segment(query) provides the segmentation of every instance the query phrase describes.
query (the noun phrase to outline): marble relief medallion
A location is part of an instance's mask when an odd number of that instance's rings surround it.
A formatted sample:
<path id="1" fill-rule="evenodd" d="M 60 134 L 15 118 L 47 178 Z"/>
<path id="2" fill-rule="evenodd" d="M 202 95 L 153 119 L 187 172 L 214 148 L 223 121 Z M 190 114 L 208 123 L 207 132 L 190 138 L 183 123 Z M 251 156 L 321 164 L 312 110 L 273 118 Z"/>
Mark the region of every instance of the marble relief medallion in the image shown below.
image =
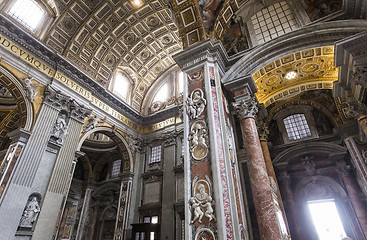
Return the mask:
<path id="1" fill-rule="evenodd" d="M 195 240 L 214 240 L 216 239 L 214 234 L 213 231 L 208 228 L 200 228 L 202 229 L 198 230 L 195 236 Z"/>
<path id="2" fill-rule="evenodd" d="M 198 88 L 192 92 L 190 96 L 186 101 L 185 105 L 188 116 L 189 114 L 190 119 L 195 119 L 199 117 L 202 114 L 205 109 L 206 103 L 206 99 L 204 98 L 204 94 L 202 90 Z"/>
<path id="3" fill-rule="evenodd" d="M 213 199 L 211 195 L 212 190 L 211 189 L 211 182 L 208 176 L 206 174 L 205 179 L 198 179 L 198 175 L 194 178 L 192 183 L 193 195 L 189 200 L 190 206 L 193 216 L 191 223 L 192 224 L 197 221 L 202 224 L 202 220 L 205 216 L 209 221 L 215 221 L 216 219 L 214 215 L 214 211 L 213 207 L 214 203 Z"/>
<path id="4" fill-rule="evenodd" d="M 189 134 L 190 150 L 190 152 L 192 156 L 195 160 L 201 160 L 205 158 L 207 156 L 208 152 L 208 132 L 207 127 L 205 121 L 201 120 L 199 120 L 194 122 L 191 126 Z"/>

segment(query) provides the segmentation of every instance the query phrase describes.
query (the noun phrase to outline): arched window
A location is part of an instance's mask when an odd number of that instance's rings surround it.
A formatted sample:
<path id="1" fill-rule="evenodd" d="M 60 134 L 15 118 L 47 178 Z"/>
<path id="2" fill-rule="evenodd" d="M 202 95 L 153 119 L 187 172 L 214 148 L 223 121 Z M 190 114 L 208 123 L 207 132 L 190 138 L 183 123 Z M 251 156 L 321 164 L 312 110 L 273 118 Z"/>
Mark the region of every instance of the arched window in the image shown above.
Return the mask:
<path id="1" fill-rule="evenodd" d="M 7 1 L 6 7 L 4 8 L 5 13 L 12 18 L 30 32 L 34 35 L 42 39 L 44 34 L 57 16 L 57 9 L 55 4 L 53 0 L 44 1 L 28 0 L 17 0 L 13 1 Z"/>
<path id="2" fill-rule="evenodd" d="M 17 0 L 14 4 L 10 9 L 8 13 L 11 16 L 26 27 L 33 32 L 35 31 L 41 22 L 42 18 L 46 15 L 46 12 L 39 4 L 32 0 Z"/>
<path id="3" fill-rule="evenodd" d="M 169 87 L 167 83 L 165 83 L 158 91 L 156 94 L 154 99 L 153 102 L 158 102 L 167 100 L 167 99 L 169 96 Z"/>
<path id="4" fill-rule="evenodd" d="M 126 102 L 129 103 L 129 99 L 131 91 L 131 86 L 130 82 L 126 76 L 123 73 L 119 72 L 115 75 L 113 82 L 112 92 Z"/>

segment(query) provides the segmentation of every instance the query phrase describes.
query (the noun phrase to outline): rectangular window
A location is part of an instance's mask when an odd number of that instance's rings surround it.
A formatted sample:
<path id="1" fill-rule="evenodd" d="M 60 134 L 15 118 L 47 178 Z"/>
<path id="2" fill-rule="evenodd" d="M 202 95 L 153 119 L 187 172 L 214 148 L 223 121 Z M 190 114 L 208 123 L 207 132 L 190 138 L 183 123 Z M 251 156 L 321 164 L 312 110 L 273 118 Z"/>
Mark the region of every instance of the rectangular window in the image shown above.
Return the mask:
<path id="1" fill-rule="evenodd" d="M 310 130 L 306 119 L 304 114 L 293 114 L 283 119 L 284 123 L 288 137 L 290 141 L 304 138 L 309 137 L 312 135 Z"/>
<path id="2" fill-rule="evenodd" d="M 151 155 L 149 163 L 151 164 L 152 163 L 160 162 L 161 160 L 161 145 L 157 145 L 159 146 L 152 147 L 151 150 Z"/>
<path id="3" fill-rule="evenodd" d="M 118 176 L 120 172 L 121 164 L 121 160 L 117 160 L 113 162 L 113 164 L 111 172 L 111 177 L 113 178 Z"/>

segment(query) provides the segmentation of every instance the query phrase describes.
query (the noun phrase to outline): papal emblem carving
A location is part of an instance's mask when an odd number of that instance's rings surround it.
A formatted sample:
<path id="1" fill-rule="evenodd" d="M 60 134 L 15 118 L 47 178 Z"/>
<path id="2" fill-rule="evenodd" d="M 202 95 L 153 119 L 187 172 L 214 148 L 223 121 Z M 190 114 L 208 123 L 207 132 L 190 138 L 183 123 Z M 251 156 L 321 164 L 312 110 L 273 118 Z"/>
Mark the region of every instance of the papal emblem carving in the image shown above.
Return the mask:
<path id="1" fill-rule="evenodd" d="M 203 120 L 200 120 L 193 123 L 190 129 L 189 137 L 190 145 L 190 152 L 195 160 L 201 160 L 206 157 L 206 156 L 208 152 L 208 132 L 206 124 Z"/>

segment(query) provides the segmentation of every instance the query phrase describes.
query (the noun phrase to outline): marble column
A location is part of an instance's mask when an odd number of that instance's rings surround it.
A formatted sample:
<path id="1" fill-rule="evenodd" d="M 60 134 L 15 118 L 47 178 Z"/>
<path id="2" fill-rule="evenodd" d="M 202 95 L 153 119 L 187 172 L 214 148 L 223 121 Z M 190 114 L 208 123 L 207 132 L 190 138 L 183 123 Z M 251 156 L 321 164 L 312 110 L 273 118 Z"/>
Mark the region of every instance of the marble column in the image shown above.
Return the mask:
<path id="1" fill-rule="evenodd" d="M 295 232 L 291 232 L 291 237 L 294 239 L 303 239 L 303 235 L 302 230 L 303 226 L 300 222 L 301 216 L 300 218 L 299 212 L 299 208 L 296 206 L 293 193 L 291 187 L 291 181 L 290 177 L 287 173 L 287 172 L 283 171 L 278 179 L 283 187 L 284 193 L 284 198 L 289 210 L 289 212 L 291 216 L 292 224 L 294 231 Z"/>
<path id="2" fill-rule="evenodd" d="M 276 214 L 276 210 L 273 202 L 272 191 L 262 150 L 258 134 L 255 118 L 258 112 L 257 101 L 255 97 L 250 97 L 247 94 L 247 98 L 237 98 L 234 104 L 241 122 L 241 127 L 244 140 L 247 157 L 249 174 L 251 183 L 256 214 L 259 227 L 260 236 L 262 240 L 277 240 L 282 239 L 281 232 Z"/>
<path id="3" fill-rule="evenodd" d="M 121 178 L 121 182 L 119 198 L 117 215 L 116 220 L 116 225 L 115 229 L 114 238 L 116 240 L 120 240 L 127 239 L 127 233 L 129 213 L 130 201 L 131 196 L 132 182 L 134 174 L 130 172 L 128 172 L 120 174 Z"/>
<path id="4" fill-rule="evenodd" d="M 260 142 L 263 154 L 268 175 L 270 177 L 273 179 L 276 186 L 276 191 L 277 201 L 281 210 L 287 229 L 289 235 L 289 230 L 284 209 L 283 202 L 281 197 L 278 183 L 277 179 L 272 162 L 271 156 L 269 151 L 267 139 L 268 139 L 269 129 L 265 128 L 261 130 L 260 135 Z"/>
<path id="5" fill-rule="evenodd" d="M 208 40 L 195 45 L 173 57 L 181 69 L 185 73 L 184 96 L 185 107 L 183 116 L 185 141 L 184 170 L 185 192 L 185 239 L 244 239 L 248 239 L 247 225 L 244 218 L 243 201 L 237 201 L 242 195 L 237 175 L 238 171 L 237 162 L 230 158 L 231 152 L 227 128 L 225 101 L 221 84 L 221 77 L 224 72 L 224 61 L 226 54 L 220 44 Z"/>
<path id="6" fill-rule="evenodd" d="M 351 175 L 350 169 L 348 165 L 347 167 L 344 162 L 340 162 L 338 165 L 338 172 L 342 179 L 354 209 L 360 226 L 366 238 L 367 236 L 367 208 L 366 204 L 363 200 L 362 193 L 358 186 L 357 187 L 357 183 L 355 180 Z"/>

